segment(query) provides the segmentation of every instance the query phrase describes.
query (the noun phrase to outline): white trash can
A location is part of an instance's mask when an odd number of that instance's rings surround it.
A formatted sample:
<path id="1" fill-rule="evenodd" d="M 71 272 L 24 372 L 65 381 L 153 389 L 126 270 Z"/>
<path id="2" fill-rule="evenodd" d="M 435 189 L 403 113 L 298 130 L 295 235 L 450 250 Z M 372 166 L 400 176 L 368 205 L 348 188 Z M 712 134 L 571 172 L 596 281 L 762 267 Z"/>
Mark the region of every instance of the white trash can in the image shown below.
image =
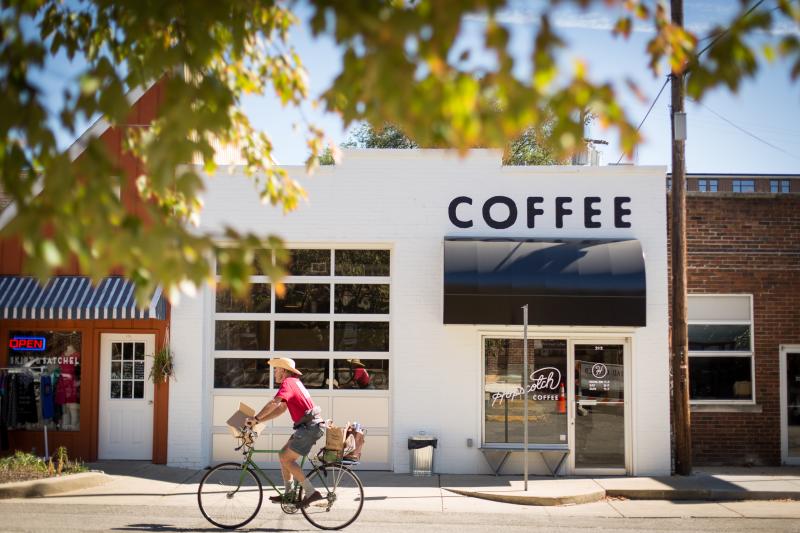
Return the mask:
<path id="1" fill-rule="evenodd" d="M 437 447 L 438 439 L 430 436 L 419 435 L 408 438 L 408 446 L 410 454 L 410 471 L 413 476 L 432 476 L 434 468 L 434 449 Z"/>

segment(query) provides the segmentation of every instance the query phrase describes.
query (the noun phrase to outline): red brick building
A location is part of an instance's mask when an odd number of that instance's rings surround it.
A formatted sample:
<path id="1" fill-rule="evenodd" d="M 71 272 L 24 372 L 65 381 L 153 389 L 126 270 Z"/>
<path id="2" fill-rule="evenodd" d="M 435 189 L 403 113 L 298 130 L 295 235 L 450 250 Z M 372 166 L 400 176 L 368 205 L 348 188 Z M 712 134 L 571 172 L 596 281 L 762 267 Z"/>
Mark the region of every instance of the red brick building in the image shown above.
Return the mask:
<path id="1" fill-rule="evenodd" d="M 752 175 L 690 174 L 687 178 L 687 230 L 690 356 L 690 384 L 693 454 L 697 464 L 775 464 L 800 462 L 800 236 L 800 175 Z"/>

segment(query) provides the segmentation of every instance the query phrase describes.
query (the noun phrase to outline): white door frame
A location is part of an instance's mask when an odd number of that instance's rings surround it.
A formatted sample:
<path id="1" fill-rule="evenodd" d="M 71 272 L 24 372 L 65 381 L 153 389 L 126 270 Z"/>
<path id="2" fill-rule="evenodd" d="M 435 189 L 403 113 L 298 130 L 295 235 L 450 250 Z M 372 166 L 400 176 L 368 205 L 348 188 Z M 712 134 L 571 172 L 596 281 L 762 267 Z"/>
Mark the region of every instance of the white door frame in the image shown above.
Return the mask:
<path id="1" fill-rule="evenodd" d="M 576 344 L 598 344 L 603 345 L 614 344 L 623 345 L 624 384 L 624 442 L 625 466 L 621 468 L 576 468 L 575 464 L 577 443 L 575 437 L 575 415 L 577 410 L 574 379 L 568 380 L 569 391 L 568 396 L 568 425 L 570 448 L 570 452 L 568 460 L 568 474 L 589 475 L 624 475 L 632 473 L 632 439 L 631 382 L 632 378 L 631 355 L 631 337 L 590 337 L 584 338 L 574 337 L 568 340 L 568 375 L 575 376 L 575 355 L 574 348 Z"/>
<path id="2" fill-rule="evenodd" d="M 787 366 L 787 353 L 796 353 L 800 354 L 800 345 L 794 344 L 790 345 L 780 345 L 779 368 L 780 413 L 781 456 L 782 464 L 793 465 L 800 465 L 800 457 L 788 457 L 788 418 L 787 414 L 788 408 L 788 401 L 787 392 L 788 384 L 786 380 Z"/>
<path id="3" fill-rule="evenodd" d="M 153 460 L 153 448 L 152 441 L 155 434 L 154 422 L 155 418 L 154 407 L 154 398 L 155 394 L 154 387 L 148 376 L 149 370 L 152 366 L 152 359 L 155 349 L 156 333 L 100 333 L 100 345 L 98 409 L 98 431 L 97 435 L 98 441 L 98 460 L 109 458 L 107 454 L 108 450 L 101 449 L 104 443 L 104 401 L 108 401 L 110 393 L 110 380 L 107 375 L 110 370 L 107 366 L 111 363 L 110 355 L 111 343 L 116 342 L 144 342 L 145 346 L 144 391 L 144 396 L 143 400 L 147 401 L 150 412 L 150 430 L 151 434 L 149 458 L 140 458 L 136 460 Z M 109 354 L 104 353 L 104 348 L 107 344 L 109 348 Z"/>

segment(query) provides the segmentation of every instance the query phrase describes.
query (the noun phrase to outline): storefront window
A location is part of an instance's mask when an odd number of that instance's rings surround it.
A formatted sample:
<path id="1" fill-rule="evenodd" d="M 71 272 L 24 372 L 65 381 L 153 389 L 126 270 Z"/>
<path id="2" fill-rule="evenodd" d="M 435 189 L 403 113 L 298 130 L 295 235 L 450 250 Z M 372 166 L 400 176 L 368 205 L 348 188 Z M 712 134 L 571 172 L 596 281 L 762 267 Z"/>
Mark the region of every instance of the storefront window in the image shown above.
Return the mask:
<path id="1" fill-rule="evenodd" d="M 334 326 L 334 351 L 373 351 L 380 352 L 389 350 L 389 322 L 337 322 Z"/>
<path id="2" fill-rule="evenodd" d="M 390 276 L 390 250 L 335 250 L 336 276 Z"/>
<path id="3" fill-rule="evenodd" d="M 353 358 L 354 359 L 338 359 L 334 360 L 334 378 L 333 389 L 356 389 L 389 390 L 389 361 L 386 359 L 370 360 Z"/>
<path id="4" fill-rule="evenodd" d="M 4 394 L 2 415 L 5 423 L 9 429 L 24 430 L 41 430 L 46 425 L 50 430 L 80 431 L 81 352 L 82 344 L 81 334 L 77 332 L 59 331 L 10 331 L 9 336 L 8 365 L 11 369 L 0 373 Z"/>
<path id="5" fill-rule="evenodd" d="M 285 284 L 285 294 L 283 298 L 276 298 L 276 313 L 324 313 L 326 314 L 330 312 L 330 286 L 321 284 L 290 284 Z"/>
<path id="6" fill-rule="evenodd" d="M 248 296 L 243 299 L 236 298 L 234 294 L 228 289 L 218 289 L 216 293 L 216 313 L 269 313 L 271 310 L 271 289 L 270 284 L 260 283 L 253 283 L 250 287 L 250 292 Z"/>
<path id="7" fill-rule="evenodd" d="M 689 295 L 688 308 L 690 322 L 688 326 L 690 399 L 695 402 L 705 403 L 716 402 L 752 402 L 754 397 L 753 354 L 753 341 L 751 312 L 752 302 L 750 295 L 707 295 Z"/>
<path id="8" fill-rule="evenodd" d="M 225 320 L 217 320 L 215 323 L 215 350 L 237 350 L 250 351 L 254 350 L 263 351 L 269 350 L 270 340 L 270 323 L 267 321 L 247 321 Z"/>
<path id="9" fill-rule="evenodd" d="M 337 284 L 335 287 L 335 294 L 334 307 L 335 313 L 354 314 L 389 314 L 389 285 L 357 284 Z"/>
<path id="10" fill-rule="evenodd" d="M 524 430 L 523 421 L 524 402 L 523 389 L 523 339 L 485 338 L 484 346 L 484 443 L 522 443 Z M 528 387 L 529 413 L 529 442 L 533 444 L 565 444 L 567 440 L 566 387 L 567 342 L 563 340 L 528 339 L 528 355 L 529 383 Z"/>

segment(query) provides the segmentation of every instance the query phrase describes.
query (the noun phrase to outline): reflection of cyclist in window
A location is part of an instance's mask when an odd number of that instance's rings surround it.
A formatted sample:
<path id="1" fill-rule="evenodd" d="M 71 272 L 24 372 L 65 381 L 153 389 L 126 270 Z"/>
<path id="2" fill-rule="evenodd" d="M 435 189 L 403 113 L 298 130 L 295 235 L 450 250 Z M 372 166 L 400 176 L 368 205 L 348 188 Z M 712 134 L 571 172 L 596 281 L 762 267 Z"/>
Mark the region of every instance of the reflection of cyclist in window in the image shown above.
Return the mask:
<path id="1" fill-rule="evenodd" d="M 353 388 L 358 388 L 362 389 L 371 388 L 371 379 L 363 363 L 358 359 L 348 359 L 347 361 L 350 366 L 350 371 L 351 377 L 348 385 Z"/>

